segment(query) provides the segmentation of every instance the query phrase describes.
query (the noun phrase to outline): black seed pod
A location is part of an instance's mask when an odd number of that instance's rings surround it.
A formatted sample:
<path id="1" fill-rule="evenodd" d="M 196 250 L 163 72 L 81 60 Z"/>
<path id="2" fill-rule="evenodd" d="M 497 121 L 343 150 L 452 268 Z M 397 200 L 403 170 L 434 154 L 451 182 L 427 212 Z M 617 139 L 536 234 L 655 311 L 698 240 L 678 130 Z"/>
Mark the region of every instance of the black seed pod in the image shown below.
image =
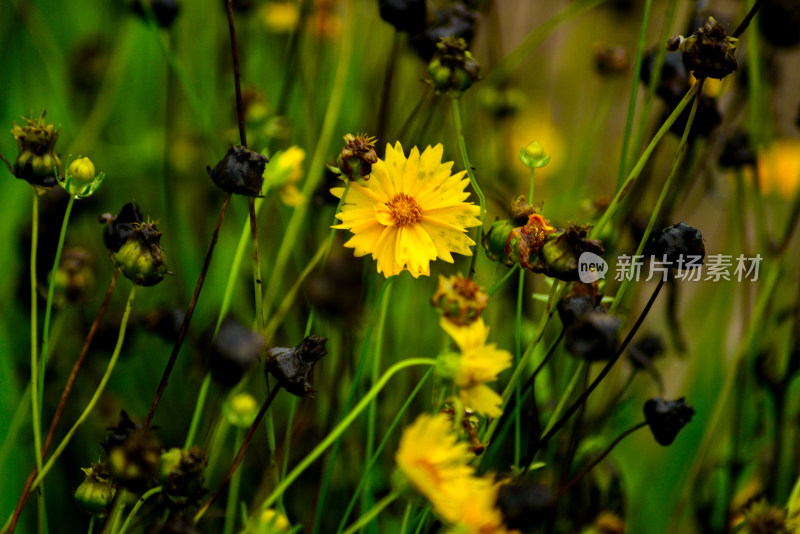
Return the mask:
<path id="1" fill-rule="evenodd" d="M 601 311 L 591 311 L 580 316 L 565 332 L 565 347 L 567 351 L 574 355 L 591 361 L 606 360 L 613 356 L 618 342 L 618 332 L 623 322 L 618 318 Z"/>
<path id="2" fill-rule="evenodd" d="M 227 192 L 252 197 L 257 197 L 261 195 L 261 191 L 265 167 L 269 160 L 266 156 L 250 150 L 242 146 L 236 146 L 230 148 L 226 154 L 213 169 L 206 167 L 213 182 L 219 187 Z"/>
<path id="3" fill-rule="evenodd" d="M 185 449 L 173 448 L 162 454 L 159 460 L 159 479 L 167 495 L 181 503 L 185 503 L 198 497 L 202 494 L 203 480 L 203 471 L 208 461 L 208 455 L 196 446 Z"/>
<path id="4" fill-rule="evenodd" d="M 595 304 L 595 298 L 590 295 L 576 295 L 565 297 L 558 302 L 557 307 L 558 313 L 564 328 L 568 328 L 584 315 L 589 312 L 594 310 Z"/>
<path id="5" fill-rule="evenodd" d="M 378 5 L 381 18 L 392 25 L 399 31 L 415 34 L 421 32 L 425 29 L 426 17 L 426 0 L 379 0 Z"/>
<path id="6" fill-rule="evenodd" d="M 706 22 L 689 37 L 685 39 L 679 38 L 679 46 L 675 41 L 675 37 L 671 38 L 670 42 L 674 48 L 680 47 L 683 51 L 682 60 L 687 69 L 694 72 L 695 77 L 699 79 L 708 77 L 722 79 L 739 68 L 735 55 L 737 43 L 737 38 L 728 37 L 722 24 L 710 16 Z"/>
<path id="7" fill-rule="evenodd" d="M 664 353 L 665 349 L 664 343 L 660 337 L 654 334 L 646 335 L 639 339 L 630 346 L 628 350 L 629 358 L 633 366 L 639 369 L 652 365 L 652 361 L 658 358 Z"/>
<path id="8" fill-rule="evenodd" d="M 719 160 L 719 165 L 725 167 L 740 168 L 747 165 L 755 165 L 757 160 L 755 152 L 750 142 L 748 134 L 743 130 L 737 130 L 728 139 Z"/>
<path id="9" fill-rule="evenodd" d="M 777 47 L 793 47 L 800 43 L 800 4 L 795 0 L 765 0 L 761 6 L 757 20 L 762 36 L 769 42 Z"/>
<path id="10" fill-rule="evenodd" d="M 106 247 L 111 253 L 116 253 L 134 232 L 136 225 L 144 222 L 140 208 L 137 203 L 128 203 L 123 206 L 118 215 L 106 214 L 101 215 L 99 221 L 106 224 L 103 233 L 103 240 Z"/>
<path id="11" fill-rule="evenodd" d="M 221 325 L 217 337 L 209 344 L 208 359 L 208 365 L 215 381 L 226 387 L 232 387 L 237 384 L 244 374 L 256 361 L 260 353 L 265 347 L 265 342 L 262 336 L 235 320 L 227 317 Z"/>
<path id="12" fill-rule="evenodd" d="M 313 335 L 305 338 L 301 344 L 293 348 L 274 348 L 267 351 L 267 360 L 265 371 L 272 374 L 287 391 L 297 396 L 310 397 L 313 392 L 313 381 L 312 372 L 317 361 L 327 354 L 325 346 L 327 339 Z"/>
<path id="13" fill-rule="evenodd" d="M 133 422 L 125 410 L 120 411 L 119 423 L 114 427 L 108 427 L 109 433 L 101 444 L 106 453 L 112 448 L 125 442 L 133 431 L 134 431 L 142 426 Z"/>
<path id="14" fill-rule="evenodd" d="M 108 463 L 110 475 L 115 482 L 132 491 L 138 493 L 148 488 L 157 472 L 159 458 L 161 454 L 161 444 L 153 431 L 133 422 L 123 410 L 120 417 L 120 421 L 117 427 L 113 428 L 102 445 L 108 454 Z"/>
<path id="15" fill-rule="evenodd" d="M 169 28 L 173 23 L 179 12 L 180 8 L 177 0 L 133 0 L 131 4 L 132 11 L 144 19 L 146 19 L 146 11 L 141 3 L 146 2 L 152 10 L 158 24 L 163 28 Z"/>
<path id="16" fill-rule="evenodd" d="M 676 269 L 681 264 L 686 264 L 691 257 L 699 257 L 700 261 L 694 263 L 698 266 L 706 254 L 702 236 L 699 230 L 680 222 L 665 229 L 653 239 L 652 251 L 654 256 L 660 261 L 664 260 Z"/>
<path id="17" fill-rule="evenodd" d="M 658 443 L 664 446 L 670 445 L 674 440 L 681 429 L 690 422 L 695 411 L 691 406 L 687 404 L 683 398 L 672 401 L 666 401 L 661 398 L 654 398 L 647 401 L 644 406 L 644 413 L 646 421 L 654 437 Z"/>
<path id="18" fill-rule="evenodd" d="M 557 499 L 549 487 L 541 484 L 504 484 L 499 488 L 496 505 L 501 512 L 506 528 L 527 532 L 540 525 L 548 523 L 552 518 L 555 512 Z"/>

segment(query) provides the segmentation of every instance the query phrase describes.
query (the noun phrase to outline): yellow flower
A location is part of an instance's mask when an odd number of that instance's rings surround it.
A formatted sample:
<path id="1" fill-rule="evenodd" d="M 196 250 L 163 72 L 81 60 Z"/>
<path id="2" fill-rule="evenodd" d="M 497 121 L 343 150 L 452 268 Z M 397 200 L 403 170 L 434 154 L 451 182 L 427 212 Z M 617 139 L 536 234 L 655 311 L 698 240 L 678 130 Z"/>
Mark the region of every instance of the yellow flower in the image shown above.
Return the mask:
<path id="1" fill-rule="evenodd" d="M 464 171 L 451 175 L 452 162 L 442 163 L 443 146 L 439 144 L 432 148 L 428 146 L 421 155 L 415 146 L 407 159 L 398 141 L 394 148 L 387 144 L 386 157 L 375 164 L 366 187 L 352 182 L 341 212 L 336 215 L 342 222 L 333 228 L 350 230 L 355 235 L 344 245 L 353 249 L 356 257 L 371 254 L 377 261 L 377 270 L 387 277 L 398 274 L 406 269 L 415 277 L 430 274 L 429 263 L 439 258 L 452 264 L 451 251 L 468 256 L 472 254 L 470 246 L 475 244 L 466 234 L 466 228 L 480 225 L 478 206 L 464 202 L 470 195 L 464 190 L 469 182 Z M 341 199 L 345 188 L 334 188 L 330 192 Z"/>
<path id="2" fill-rule="evenodd" d="M 772 192 L 776 191 L 785 198 L 792 198 L 800 185 L 800 140 L 787 138 L 777 140 L 765 150 L 759 151 L 758 160 L 758 178 L 762 188 L 767 192 Z"/>
<path id="3" fill-rule="evenodd" d="M 469 464 L 473 457 L 469 452 L 467 443 L 458 441 L 449 418 L 443 414 L 432 415 L 424 414 L 416 419 L 414 423 L 404 430 L 395 458 L 399 469 L 416 491 L 427 498 L 441 517 L 451 523 L 456 523 L 462 514 L 465 483 L 470 483 L 474 470 Z"/>
<path id="4" fill-rule="evenodd" d="M 279 152 L 274 155 L 270 164 L 265 168 L 264 179 L 266 187 L 277 189 L 283 203 L 288 206 L 295 207 L 302 203 L 305 199 L 303 194 L 296 185 L 303 176 L 302 164 L 306 155 L 305 151 L 297 146 L 292 146 L 284 151 Z"/>
<path id="5" fill-rule="evenodd" d="M 500 510 L 495 506 L 499 489 L 503 483 L 497 483 L 487 477 L 472 478 L 464 487 L 461 515 L 456 524 L 448 533 L 453 534 L 506 534 L 517 533 L 520 531 L 511 531 L 506 528 Z"/>
<path id="6" fill-rule="evenodd" d="M 440 322 L 441 327 L 453 338 L 461 352 L 453 378 L 456 385 L 459 389 L 459 398 L 466 407 L 476 412 L 495 418 L 503 413 L 500 407 L 502 399 L 495 391 L 488 387 L 486 383 L 495 381 L 498 374 L 511 365 L 511 354 L 507 351 L 497 348 L 495 344 L 486 344 L 489 331 L 482 318 L 467 326 L 458 326 L 443 318 Z"/>

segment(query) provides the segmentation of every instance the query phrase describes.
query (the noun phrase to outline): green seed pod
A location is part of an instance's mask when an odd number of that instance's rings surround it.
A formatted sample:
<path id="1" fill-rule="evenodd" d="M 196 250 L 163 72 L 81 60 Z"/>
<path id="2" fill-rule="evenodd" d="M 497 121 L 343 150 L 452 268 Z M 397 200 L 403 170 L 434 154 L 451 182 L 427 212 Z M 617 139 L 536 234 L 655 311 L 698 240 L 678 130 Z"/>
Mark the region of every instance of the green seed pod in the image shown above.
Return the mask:
<path id="1" fill-rule="evenodd" d="M 92 464 L 91 468 L 84 468 L 80 469 L 86 474 L 84 481 L 79 485 L 74 494 L 74 498 L 77 505 L 85 511 L 94 515 L 107 515 L 107 508 L 111 503 L 115 493 L 115 489 L 111 481 L 106 467 L 102 464 Z"/>
<path id="2" fill-rule="evenodd" d="M 204 483 L 203 471 L 208 461 L 207 455 L 195 445 L 187 449 L 172 448 L 160 456 L 158 464 L 158 476 L 166 494 L 176 502 L 185 503 L 189 500 L 200 495 Z"/>
<path id="3" fill-rule="evenodd" d="M 506 245 L 514 226 L 511 220 L 507 219 L 501 220 L 497 220 L 493 223 L 488 232 L 483 235 L 482 242 L 485 251 L 488 258 L 493 261 L 501 262 L 508 266 L 514 266 L 514 261 L 506 252 Z"/>
<path id="4" fill-rule="evenodd" d="M 24 119 L 26 124 L 20 127 L 15 121 L 11 131 L 18 145 L 18 155 L 14 164 L 14 174 L 17 178 L 25 180 L 34 187 L 45 188 L 52 188 L 56 183 L 56 176 L 61 165 L 61 161 L 54 152 L 54 148 L 60 133 L 60 127 L 56 130 L 53 124 L 46 124 L 44 119 L 46 112 L 42 111 L 38 119 Z"/>
<path id="5" fill-rule="evenodd" d="M 458 97 L 476 81 L 480 78 L 479 74 L 480 66 L 467 48 L 466 40 L 452 36 L 442 38 L 437 45 L 437 52 L 428 65 L 432 84 L 436 87 L 437 93 L 445 93 L 454 98 Z"/>
<path id="6" fill-rule="evenodd" d="M 120 268 L 124 275 L 137 285 L 146 286 L 153 286 L 160 282 L 168 272 L 166 264 L 166 257 L 160 245 L 161 234 L 155 223 L 142 223 L 134 226 L 134 231 L 116 253 L 112 253 L 112 258 L 116 265 Z"/>
<path id="7" fill-rule="evenodd" d="M 587 251 L 601 256 L 605 251 L 601 241 L 588 238 L 591 226 L 587 225 L 571 225 L 565 230 L 559 230 L 547 236 L 539 251 L 538 259 L 531 269 L 534 272 L 544 274 L 565 281 L 575 281 L 579 279 L 578 270 L 578 262 L 580 255 Z"/>

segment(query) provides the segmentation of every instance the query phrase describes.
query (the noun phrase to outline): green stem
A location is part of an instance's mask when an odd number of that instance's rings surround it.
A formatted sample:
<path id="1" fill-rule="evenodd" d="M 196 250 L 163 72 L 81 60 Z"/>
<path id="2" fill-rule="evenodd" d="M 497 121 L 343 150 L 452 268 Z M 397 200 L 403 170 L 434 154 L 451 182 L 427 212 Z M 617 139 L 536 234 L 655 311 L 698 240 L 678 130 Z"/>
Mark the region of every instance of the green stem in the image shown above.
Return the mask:
<path id="1" fill-rule="evenodd" d="M 35 450 L 35 458 L 37 469 L 41 473 L 42 465 L 41 451 L 42 447 L 39 400 L 39 360 L 37 352 L 38 346 L 37 307 L 38 301 L 36 260 L 37 262 L 38 236 L 38 195 L 34 188 L 33 193 L 32 226 L 30 261 L 30 266 L 31 332 L 31 389 L 32 421 Z"/>
<path id="2" fill-rule="evenodd" d="M 515 263 L 513 267 L 509 269 L 504 276 L 489 289 L 488 294 L 491 298 L 499 289 L 520 267 L 518 263 Z"/>
<path id="3" fill-rule="evenodd" d="M 486 203 L 485 197 L 476 180 L 469 160 L 464 136 L 459 102 L 459 98 L 451 98 L 455 128 L 462 159 L 472 186 L 479 198 L 480 210 L 479 218 L 480 224 L 477 229 L 476 236 L 476 243 L 470 263 L 469 273 L 468 275 L 470 279 L 473 277 L 478 253 L 478 248 L 482 246 L 482 239 L 483 225 L 485 217 Z"/>
<path id="4" fill-rule="evenodd" d="M 146 492 L 138 499 L 117 534 L 125 534 L 131 523 L 138 511 L 148 498 L 163 491 L 163 486 L 157 486 L 152 488 Z"/>
<path id="5" fill-rule="evenodd" d="M 410 358 L 399 362 L 388 369 L 381 378 L 366 394 L 361 400 L 333 430 L 290 472 L 270 494 L 261 505 L 261 511 L 269 508 L 286 489 L 315 461 L 335 442 L 381 391 L 394 375 L 405 368 L 422 365 L 433 366 L 437 365 L 437 360 L 428 358 Z"/>
<path id="6" fill-rule="evenodd" d="M 399 493 L 393 491 L 373 506 L 368 512 L 361 517 L 349 528 L 345 532 L 345 534 L 353 534 L 376 518 L 380 512 L 399 497 Z"/>
<path id="7" fill-rule="evenodd" d="M 91 514 L 88 529 L 88 534 L 93 534 L 94 526 L 95 521 L 97 516 L 95 514 Z"/>
<path id="8" fill-rule="evenodd" d="M 39 371 L 39 403 L 41 408 L 43 397 L 44 384 L 46 361 L 48 354 L 50 324 L 56 277 L 59 265 L 69 219 L 76 197 L 71 194 L 64 215 L 61 228 L 52 270 L 50 276 L 45 313 L 42 342 L 41 359 Z"/>
<path id="9" fill-rule="evenodd" d="M 196 435 L 202 415 L 205 401 L 211 384 L 212 376 L 210 372 L 207 372 L 202 383 L 198 396 L 187 436 L 184 444 L 184 448 L 188 448 L 195 444 Z"/>
<path id="10" fill-rule="evenodd" d="M 31 486 L 31 491 L 37 488 L 40 483 L 47 474 L 66 447 L 80 426 L 87 418 L 99 400 L 102 394 L 119 357 L 124 339 L 128 321 L 132 307 L 137 285 L 132 285 L 128 298 L 124 314 L 121 321 L 120 328 L 115 348 L 106 370 L 88 404 L 75 423 L 65 436 L 48 461 L 39 471 Z"/>
<path id="11" fill-rule="evenodd" d="M 241 470 L 237 470 L 232 476 L 226 504 L 225 520 L 223 534 L 232 534 L 236 524 L 236 509 L 238 501 L 238 495 L 241 482 Z M 237 427 L 235 438 L 234 459 L 241 446 L 244 436 L 244 428 Z"/>
<path id="12" fill-rule="evenodd" d="M 694 84 L 698 87 L 697 92 L 697 96 L 694 101 L 674 158 L 670 172 L 663 186 L 655 206 L 653 209 L 645 231 L 637 247 L 634 258 L 639 257 L 642 253 L 650 237 L 651 232 L 660 213 L 663 204 L 679 165 L 681 161 L 691 127 L 696 113 L 702 92 L 703 78 Z M 624 276 L 617 291 L 613 302 L 610 307 L 609 312 L 613 313 L 622 301 L 626 289 L 629 283 L 634 277 L 632 276 Z M 631 270 L 636 268 L 631 264 Z"/>
<path id="13" fill-rule="evenodd" d="M 406 530 L 407 530 L 410 519 L 411 513 L 413 509 L 413 505 L 410 501 L 406 506 L 399 534 L 405 534 Z"/>
<path id="14" fill-rule="evenodd" d="M 632 84 L 629 102 L 628 111 L 622 144 L 622 150 L 617 183 L 617 189 L 621 188 L 627 165 L 629 143 L 632 131 L 636 107 L 637 95 L 643 54 L 646 43 L 646 38 L 652 3 L 652 0 L 646 0 L 644 10 L 635 60 L 633 64 L 633 71 Z"/>
<path id="15" fill-rule="evenodd" d="M 699 84 L 695 83 L 672 112 L 655 135 L 615 196 L 598 223 L 594 227 L 591 232 L 591 237 L 596 237 L 604 228 L 616 211 L 621 201 L 626 195 L 644 168 L 656 146 L 674 123 L 692 99 L 697 93 L 699 88 Z"/>

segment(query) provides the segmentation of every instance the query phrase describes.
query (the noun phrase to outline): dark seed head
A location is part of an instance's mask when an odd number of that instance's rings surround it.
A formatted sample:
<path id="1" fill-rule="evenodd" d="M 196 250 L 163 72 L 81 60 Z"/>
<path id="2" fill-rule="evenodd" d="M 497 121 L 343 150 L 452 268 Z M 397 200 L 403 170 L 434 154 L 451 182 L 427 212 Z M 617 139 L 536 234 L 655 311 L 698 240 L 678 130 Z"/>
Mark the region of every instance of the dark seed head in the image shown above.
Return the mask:
<path id="1" fill-rule="evenodd" d="M 666 401 L 661 398 L 654 398 L 647 401 L 644 406 L 644 413 L 646 421 L 654 437 L 658 443 L 664 446 L 670 445 L 684 426 L 690 422 L 695 412 L 693 408 L 685 402 L 684 397 L 673 401 Z"/>
<path id="2" fill-rule="evenodd" d="M 246 371 L 254 364 L 265 347 L 265 342 L 262 336 L 232 318 L 226 318 L 221 325 L 216 338 L 210 343 L 207 358 L 208 364 L 214 380 L 225 387 L 232 387 L 238 383 Z"/>
<path id="3" fill-rule="evenodd" d="M 689 259 L 699 257 L 699 261 L 694 263 L 698 266 L 706 254 L 703 239 L 699 230 L 698 230 L 681 222 L 666 228 L 654 238 L 651 250 L 659 261 L 664 261 L 674 267 L 687 263 Z"/>
<path id="4" fill-rule="evenodd" d="M 287 391 L 297 396 L 310 397 L 313 392 L 313 368 L 317 361 L 327 354 L 325 346 L 327 338 L 312 335 L 305 338 L 301 344 L 293 348 L 278 347 L 267 351 L 267 360 L 265 371 L 272 374 Z"/>
<path id="5" fill-rule="evenodd" d="M 612 358 L 617 347 L 619 330 L 622 324 L 621 319 L 603 312 L 594 310 L 581 315 L 565 332 L 565 349 L 573 355 L 592 361 L 605 360 Z"/>
<path id="6" fill-rule="evenodd" d="M 206 167 L 213 182 L 219 187 L 229 193 L 238 194 L 251 197 L 257 197 L 261 195 L 264 169 L 269 159 L 265 156 L 241 146 L 236 146 L 230 148 L 224 156 L 213 169 Z"/>
<path id="7" fill-rule="evenodd" d="M 406 32 L 413 35 L 425 30 L 426 18 L 426 0 L 379 0 L 378 5 L 381 18 L 395 27 L 399 31 Z"/>

